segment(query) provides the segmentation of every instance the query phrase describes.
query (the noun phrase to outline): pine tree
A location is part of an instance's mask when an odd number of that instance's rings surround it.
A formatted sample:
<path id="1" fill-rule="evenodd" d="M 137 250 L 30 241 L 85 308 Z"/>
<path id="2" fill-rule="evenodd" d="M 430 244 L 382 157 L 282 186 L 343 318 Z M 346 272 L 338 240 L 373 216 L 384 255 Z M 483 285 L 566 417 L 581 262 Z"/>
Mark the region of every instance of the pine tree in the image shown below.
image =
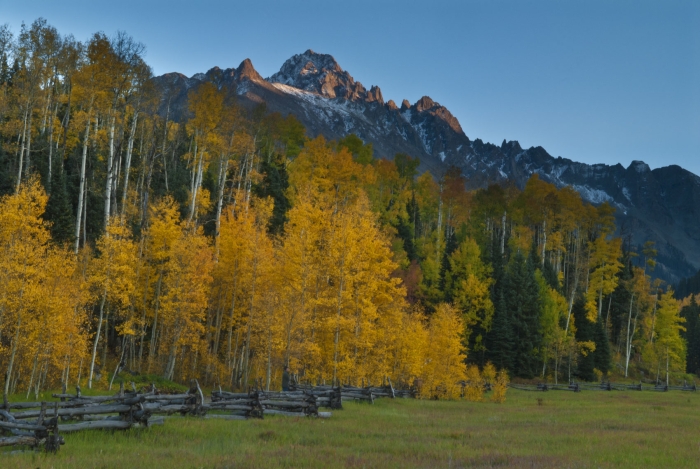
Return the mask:
<path id="1" fill-rule="evenodd" d="M 287 214 L 291 205 L 286 193 L 289 186 L 288 175 L 285 163 L 279 154 L 276 158 L 261 161 L 260 171 L 263 175 L 262 181 L 254 187 L 255 194 L 260 198 L 271 197 L 274 202 L 273 212 L 269 222 L 268 229 L 270 234 L 279 236 L 283 234 L 284 230 L 284 226 L 287 221 Z"/>
<path id="2" fill-rule="evenodd" d="M 51 185 L 52 189 L 46 208 L 44 215 L 44 219 L 51 223 L 50 231 L 54 240 L 60 243 L 73 241 L 74 229 L 75 231 L 73 210 L 67 193 L 65 175 L 61 169 L 53 172 Z"/>
<path id="3" fill-rule="evenodd" d="M 497 288 L 498 292 L 498 297 L 494 305 L 494 315 L 491 329 L 487 335 L 487 340 L 486 344 L 487 348 L 486 357 L 491 362 L 499 369 L 513 370 L 513 358 L 512 353 L 513 345 L 512 330 L 504 294 L 502 288 Z"/>
<path id="4" fill-rule="evenodd" d="M 560 284 L 559 279 L 549 259 L 545 259 L 544 264 L 542 271 L 543 276 L 545 280 L 546 280 L 550 287 L 559 292 L 561 287 Z"/>
<path id="5" fill-rule="evenodd" d="M 403 243 L 403 248 L 409 261 L 417 260 L 417 251 L 413 240 L 414 234 L 414 230 L 411 223 L 403 217 L 398 217 L 398 222 L 396 226 L 397 234 Z"/>
<path id="6" fill-rule="evenodd" d="M 700 307 L 696 300 L 695 295 L 691 295 L 690 304 L 683 307 L 681 311 L 681 315 L 686 321 L 686 331 L 682 334 L 687 343 L 687 349 L 686 372 L 698 374 L 700 370 Z"/>
<path id="7" fill-rule="evenodd" d="M 444 301 L 451 302 L 454 300 L 453 292 L 448 288 L 448 279 L 450 276 L 452 267 L 451 265 L 450 258 L 452 254 L 457 248 L 459 244 L 458 243 L 455 235 L 450 233 L 446 229 L 445 236 L 445 246 L 441 262 L 439 274 L 439 289 L 444 292 Z"/>
<path id="8" fill-rule="evenodd" d="M 535 353 L 540 341 L 539 332 L 539 289 L 534 272 L 534 264 L 529 258 L 527 262 L 519 251 L 514 257 L 509 267 L 506 278 L 506 303 L 512 319 L 511 323 L 513 340 L 513 371 L 516 376 L 531 378 L 535 375 L 538 359 Z"/>

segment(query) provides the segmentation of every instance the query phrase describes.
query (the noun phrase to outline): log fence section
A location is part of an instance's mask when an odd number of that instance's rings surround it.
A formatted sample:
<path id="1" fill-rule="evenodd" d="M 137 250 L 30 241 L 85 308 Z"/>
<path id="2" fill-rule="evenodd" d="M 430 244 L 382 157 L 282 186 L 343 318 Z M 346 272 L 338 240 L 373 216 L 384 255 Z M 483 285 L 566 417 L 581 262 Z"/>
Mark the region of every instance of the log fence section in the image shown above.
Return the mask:
<path id="1" fill-rule="evenodd" d="M 5 398 L 0 409 L 0 433 L 11 433 L 6 437 L 0 436 L 0 447 L 13 446 L 26 446 L 52 452 L 57 451 L 64 441 L 60 434 L 92 429 L 104 429 L 119 430 L 134 428 L 144 428 L 164 423 L 165 416 L 176 415 L 233 420 L 265 417 L 271 415 L 325 418 L 331 417 L 331 412 L 319 409 L 342 409 L 342 402 L 350 400 L 373 403 L 376 398 L 402 398 L 415 397 L 414 390 L 396 390 L 391 384 L 379 387 L 325 386 L 295 385 L 292 390 L 284 392 L 272 392 L 255 389 L 246 393 L 212 391 L 210 401 L 206 402 L 202 391 L 197 381 L 192 379 L 189 391 L 178 394 L 160 394 L 152 384 L 147 390 L 137 391 L 132 382 L 132 391 L 126 392 L 121 384 L 118 394 L 107 396 L 84 396 L 78 386 L 75 394 L 61 393 L 51 395 L 61 401 L 51 402 L 9 402 Z"/>
<path id="2" fill-rule="evenodd" d="M 685 382 L 682 386 L 673 386 L 660 383 L 646 386 L 641 383 L 635 384 L 627 384 L 607 382 L 604 381 L 600 383 L 582 383 L 572 382 L 568 384 L 555 384 L 547 383 L 529 384 L 509 383 L 509 388 L 527 391 L 539 391 L 544 392 L 552 390 L 561 390 L 579 392 L 583 390 L 598 391 L 653 391 L 657 392 L 680 391 L 697 392 L 697 387 L 695 383 L 690 384 Z"/>

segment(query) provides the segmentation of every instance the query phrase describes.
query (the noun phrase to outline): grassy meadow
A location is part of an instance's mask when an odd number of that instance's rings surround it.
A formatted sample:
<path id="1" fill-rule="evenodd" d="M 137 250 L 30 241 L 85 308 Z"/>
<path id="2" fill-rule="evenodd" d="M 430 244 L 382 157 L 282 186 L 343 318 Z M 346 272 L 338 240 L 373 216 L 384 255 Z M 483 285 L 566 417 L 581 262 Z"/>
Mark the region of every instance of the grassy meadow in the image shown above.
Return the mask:
<path id="1" fill-rule="evenodd" d="M 700 467 L 700 394 L 678 392 L 583 392 L 578 394 L 553 391 L 543 393 L 509 390 L 505 404 L 379 399 L 374 405 L 347 403 L 343 411 L 334 411 L 331 419 L 307 419 L 275 417 L 249 421 L 229 421 L 174 417 L 167 419 L 165 425 L 123 432 L 89 431 L 65 435 L 66 444 L 57 455 L 0 453 L 0 468 L 11 468 L 213 468 L 369 467 L 394 468 L 525 467 L 529 468 Z"/>

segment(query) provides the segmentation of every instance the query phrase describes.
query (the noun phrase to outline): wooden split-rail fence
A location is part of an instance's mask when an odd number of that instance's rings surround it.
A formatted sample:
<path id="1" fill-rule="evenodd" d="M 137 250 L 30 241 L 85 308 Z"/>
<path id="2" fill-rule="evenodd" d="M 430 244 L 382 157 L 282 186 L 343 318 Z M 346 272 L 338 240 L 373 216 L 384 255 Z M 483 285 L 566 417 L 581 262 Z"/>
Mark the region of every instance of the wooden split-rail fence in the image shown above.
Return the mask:
<path id="1" fill-rule="evenodd" d="M 659 383 L 651 385 L 645 385 L 641 383 L 635 384 L 630 384 L 614 383 L 604 381 L 600 383 L 584 383 L 572 382 L 568 384 L 553 384 L 549 383 L 527 384 L 510 383 L 508 387 L 526 391 L 540 391 L 561 390 L 579 392 L 583 390 L 600 391 L 655 391 L 659 392 L 676 391 L 684 391 L 693 392 L 697 391 L 696 384 L 684 382 L 682 386 L 673 386 Z"/>
<path id="2" fill-rule="evenodd" d="M 415 397 L 412 390 L 396 390 L 391 385 L 379 387 L 325 386 L 296 385 L 288 392 L 273 392 L 254 389 L 246 393 L 227 392 L 220 389 L 212 392 L 210 400 L 205 400 L 205 396 L 196 380 L 192 380 L 190 388 L 186 393 L 174 394 L 160 394 L 152 384 L 148 389 L 137 391 L 132 382 L 132 392 L 125 392 L 122 384 L 118 394 L 110 396 L 84 396 L 78 386 L 75 394 L 59 393 L 52 396 L 61 400 L 54 402 L 7 402 L 6 397 L 0 412 L 0 446 L 26 446 L 51 452 L 57 451 L 64 442 L 62 434 L 89 429 L 128 429 L 163 424 L 165 416 L 176 415 L 232 420 L 260 418 L 271 415 L 330 418 L 332 412 L 319 409 L 341 409 L 344 401 L 355 400 L 373 403 L 376 398 Z M 11 433 L 3 438 L 2 433 Z"/>

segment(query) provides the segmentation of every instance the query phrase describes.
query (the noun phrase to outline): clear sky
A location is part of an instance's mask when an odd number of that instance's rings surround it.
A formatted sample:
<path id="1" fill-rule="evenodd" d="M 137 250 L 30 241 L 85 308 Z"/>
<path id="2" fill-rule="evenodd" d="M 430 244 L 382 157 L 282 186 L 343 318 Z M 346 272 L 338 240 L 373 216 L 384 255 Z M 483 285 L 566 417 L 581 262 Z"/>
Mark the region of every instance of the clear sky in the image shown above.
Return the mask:
<path id="1" fill-rule="evenodd" d="M 700 1 L 527 0 L 395 1 L 200 1 L 0 0 L 0 24 L 9 23 L 16 33 L 21 23 L 44 17 L 61 32 L 85 41 L 96 30 L 111 34 L 122 29 L 147 46 L 147 60 L 156 75 L 177 70 L 189 76 L 215 66 L 234 67 L 247 57 L 264 77 L 270 76 L 292 55 L 309 49 L 333 55 L 342 67 L 366 86 L 379 85 L 386 99 L 415 101 L 425 94 L 447 107 L 459 120 L 467 136 L 499 144 L 503 139 L 519 141 L 523 147 L 542 145 L 550 154 L 584 162 L 628 165 L 634 159 L 645 161 L 653 168 L 676 163 L 700 175 Z"/>

